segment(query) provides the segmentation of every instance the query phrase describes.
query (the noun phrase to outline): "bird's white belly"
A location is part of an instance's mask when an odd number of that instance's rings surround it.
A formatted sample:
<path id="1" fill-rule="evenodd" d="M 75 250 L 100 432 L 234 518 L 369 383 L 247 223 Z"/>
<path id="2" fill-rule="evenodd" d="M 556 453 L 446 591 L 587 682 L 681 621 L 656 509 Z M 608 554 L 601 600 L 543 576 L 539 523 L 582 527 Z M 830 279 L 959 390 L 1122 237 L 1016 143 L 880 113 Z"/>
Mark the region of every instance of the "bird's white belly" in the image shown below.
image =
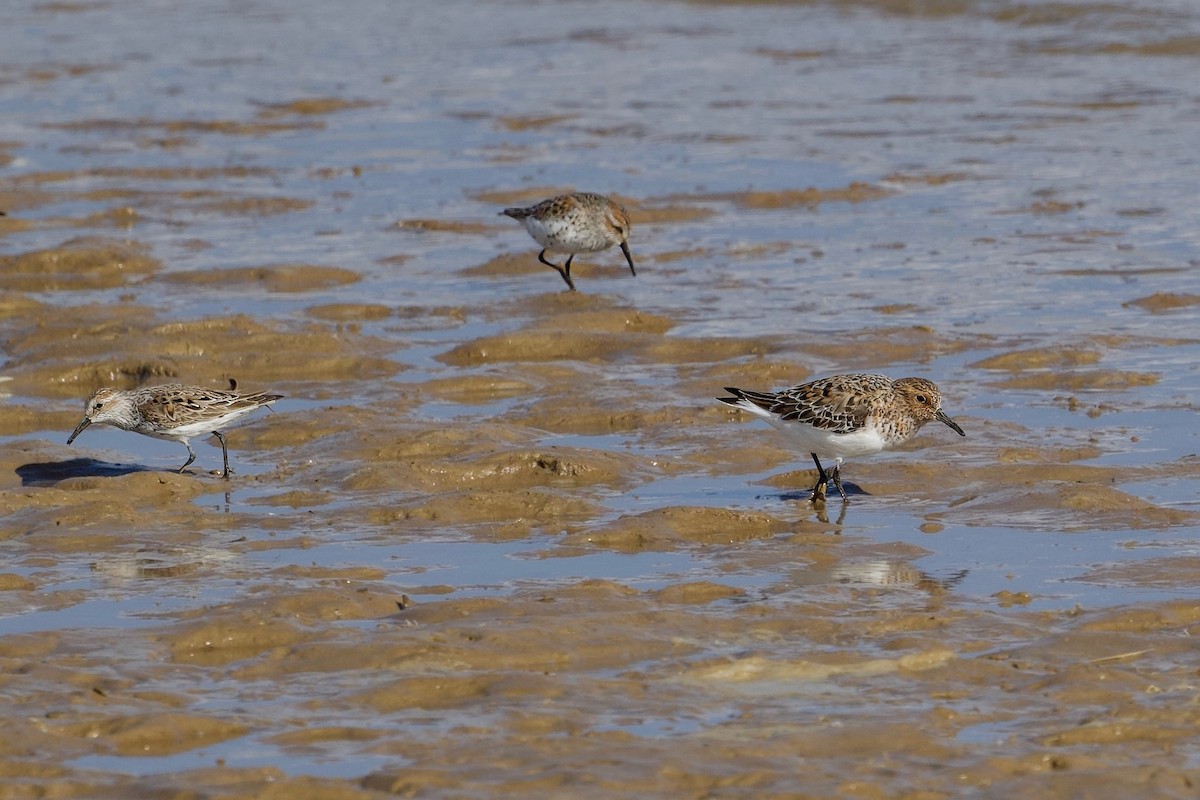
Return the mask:
<path id="1" fill-rule="evenodd" d="M 844 459 L 872 455 L 887 447 L 889 443 L 880 434 L 877 428 L 871 425 L 850 433 L 834 433 L 817 429 L 807 425 L 783 421 L 773 415 L 766 420 L 784 433 L 789 440 L 805 452 L 814 453 L 821 458 Z"/>
<path id="2" fill-rule="evenodd" d="M 157 428 L 152 425 L 146 424 L 140 426 L 135 429 L 139 433 L 156 438 L 168 440 L 184 442 L 196 436 L 207 435 L 215 431 L 220 430 L 239 418 L 254 410 L 253 406 L 231 412 L 219 417 L 189 422 L 169 428 Z"/>
<path id="3" fill-rule="evenodd" d="M 595 252 L 606 249 L 614 243 L 592 226 L 582 226 L 568 219 L 541 220 L 529 215 L 522 221 L 530 235 L 543 247 L 562 252 L 572 253 Z"/>

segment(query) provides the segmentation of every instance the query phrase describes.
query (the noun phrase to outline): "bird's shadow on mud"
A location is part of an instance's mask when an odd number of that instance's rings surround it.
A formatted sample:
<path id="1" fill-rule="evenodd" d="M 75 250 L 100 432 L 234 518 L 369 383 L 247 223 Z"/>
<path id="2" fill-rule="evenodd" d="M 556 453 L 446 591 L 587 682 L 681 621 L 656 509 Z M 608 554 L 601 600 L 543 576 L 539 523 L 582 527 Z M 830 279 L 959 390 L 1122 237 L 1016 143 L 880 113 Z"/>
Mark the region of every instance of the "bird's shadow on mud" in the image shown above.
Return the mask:
<path id="1" fill-rule="evenodd" d="M 44 487 L 53 486 L 64 480 L 79 477 L 114 477 L 139 472 L 152 471 L 140 465 L 119 464 L 88 458 L 76 458 L 62 461 L 30 463 L 17 467 L 15 471 L 24 486 L 33 487 Z"/>
<path id="2" fill-rule="evenodd" d="M 773 496 L 782 501 L 789 502 L 809 502 L 813 497 L 813 491 L 810 487 L 806 489 L 785 491 Z M 848 499 L 858 496 L 868 497 L 872 495 L 857 485 L 843 480 L 843 486 Z M 841 503 L 841 498 L 831 483 L 827 489 L 827 501 L 831 503 L 836 501 Z"/>

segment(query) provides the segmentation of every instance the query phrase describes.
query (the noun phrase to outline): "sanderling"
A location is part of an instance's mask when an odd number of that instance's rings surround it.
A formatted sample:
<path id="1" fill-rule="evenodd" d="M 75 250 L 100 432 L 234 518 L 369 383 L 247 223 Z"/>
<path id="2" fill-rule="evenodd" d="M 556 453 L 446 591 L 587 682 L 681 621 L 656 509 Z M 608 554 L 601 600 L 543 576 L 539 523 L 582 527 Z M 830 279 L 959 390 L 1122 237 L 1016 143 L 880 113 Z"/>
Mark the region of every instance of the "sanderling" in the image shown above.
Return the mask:
<path id="1" fill-rule="evenodd" d="M 716 399 L 759 416 L 788 436 L 804 450 L 810 452 L 818 470 L 818 480 L 813 489 L 813 501 L 824 500 L 827 483 L 832 480 L 844 502 L 847 498 L 840 478 L 840 466 L 845 458 L 870 455 L 910 439 L 930 420 L 940 420 L 964 437 L 964 432 L 941 408 L 940 391 L 935 384 L 925 379 L 913 377 L 892 380 L 883 375 L 848 374 L 828 377 L 775 393 L 748 391 L 725 387 L 733 396 Z M 832 471 L 827 474 L 818 456 L 836 459 Z"/>
<path id="2" fill-rule="evenodd" d="M 264 393 L 244 394 L 176 384 L 145 387 L 130 391 L 102 387 L 93 393 L 87 402 L 84 417 L 66 441 L 69 445 L 90 424 L 105 424 L 157 438 L 178 441 L 187 447 L 190 458 L 178 469 L 180 473 L 195 460 L 196 456 L 188 441 L 195 436 L 212 434 L 220 441 L 223 453 L 224 466 L 222 477 L 229 478 L 229 465 L 225 438 L 220 431 L 242 416 L 282 398 L 282 395 Z"/>
<path id="3" fill-rule="evenodd" d="M 573 193 L 546 200 L 527 208 L 508 208 L 499 213 L 520 221 L 529 233 L 543 248 L 538 257 L 541 262 L 557 270 L 573 292 L 576 288 L 569 273 L 574 254 L 598 252 L 619 244 L 634 277 L 637 273 L 627 242 L 631 229 L 627 213 L 621 205 L 602 195 L 591 193 Z M 560 266 L 546 259 L 547 250 L 568 254 L 565 264 Z"/>

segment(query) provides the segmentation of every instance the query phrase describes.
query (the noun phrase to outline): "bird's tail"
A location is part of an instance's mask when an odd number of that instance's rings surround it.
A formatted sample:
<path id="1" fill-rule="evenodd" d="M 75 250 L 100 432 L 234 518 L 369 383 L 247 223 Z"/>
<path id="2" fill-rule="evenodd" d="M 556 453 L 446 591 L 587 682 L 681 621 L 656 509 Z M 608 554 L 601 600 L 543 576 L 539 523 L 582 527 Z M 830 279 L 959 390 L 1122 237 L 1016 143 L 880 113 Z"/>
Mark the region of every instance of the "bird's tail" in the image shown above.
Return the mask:
<path id="1" fill-rule="evenodd" d="M 731 387 L 725 387 L 725 391 L 734 396 L 715 398 L 722 402 L 737 407 L 748 409 L 757 408 L 767 410 L 776 402 L 775 394 L 743 390 Z"/>
<path id="2" fill-rule="evenodd" d="M 738 405 L 745 399 L 743 391 L 732 387 L 725 387 L 725 391 L 729 392 L 733 396 L 725 397 L 717 397 L 716 399 L 724 403 L 731 405 Z"/>

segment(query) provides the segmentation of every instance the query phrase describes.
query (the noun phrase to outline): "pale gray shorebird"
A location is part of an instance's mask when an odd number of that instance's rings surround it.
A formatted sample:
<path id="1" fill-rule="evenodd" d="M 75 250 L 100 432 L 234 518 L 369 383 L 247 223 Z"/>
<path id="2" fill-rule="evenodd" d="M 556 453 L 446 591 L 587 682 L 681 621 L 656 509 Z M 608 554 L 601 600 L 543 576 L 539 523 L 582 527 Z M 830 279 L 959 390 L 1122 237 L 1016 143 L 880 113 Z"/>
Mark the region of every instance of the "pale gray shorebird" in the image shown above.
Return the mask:
<path id="1" fill-rule="evenodd" d="M 631 253 L 627 243 L 631 230 L 628 214 L 622 206 L 604 195 L 580 192 L 555 197 L 526 208 L 514 207 L 505 209 L 500 213 L 520 221 L 528 232 L 543 248 L 538 257 L 540 262 L 557 270 L 572 291 L 577 290 L 570 274 L 571 263 L 576 254 L 604 251 L 616 244 L 620 247 L 634 276 L 636 271 Z M 547 251 L 566 253 L 567 259 L 562 267 L 546 259 Z"/>
<path id="2" fill-rule="evenodd" d="M 726 387 L 731 396 L 716 399 L 762 418 L 781 431 L 794 443 L 811 454 L 818 471 L 818 479 L 813 489 L 813 502 L 824 500 L 828 482 L 832 480 L 843 500 L 847 499 L 840 477 L 840 467 L 845 458 L 871 455 L 909 440 L 928 422 L 934 420 L 942 422 L 964 437 L 964 432 L 941 408 L 941 396 L 937 385 L 925 379 L 913 377 L 892 380 L 880 374 L 845 374 L 828 377 L 778 392 L 755 392 Z M 832 471 L 827 473 L 819 458 L 835 459 Z"/>
<path id="3" fill-rule="evenodd" d="M 240 418 L 279 399 L 282 395 L 263 393 L 243 394 L 178 384 L 167 384 L 127 391 L 111 388 L 101 388 L 95 391 L 87 401 L 83 418 L 67 440 L 68 445 L 91 424 L 103 424 L 161 439 L 177 441 L 185 445 L 190 457 L 179 469 L 179 474 L 195 460 L 196 456 L 190 444 L 191 437 L 213 434 L 221 443 L 224 465 L 222 477 L 229 478 L 229 465 L 226 441 L 221 431 Z"/>

